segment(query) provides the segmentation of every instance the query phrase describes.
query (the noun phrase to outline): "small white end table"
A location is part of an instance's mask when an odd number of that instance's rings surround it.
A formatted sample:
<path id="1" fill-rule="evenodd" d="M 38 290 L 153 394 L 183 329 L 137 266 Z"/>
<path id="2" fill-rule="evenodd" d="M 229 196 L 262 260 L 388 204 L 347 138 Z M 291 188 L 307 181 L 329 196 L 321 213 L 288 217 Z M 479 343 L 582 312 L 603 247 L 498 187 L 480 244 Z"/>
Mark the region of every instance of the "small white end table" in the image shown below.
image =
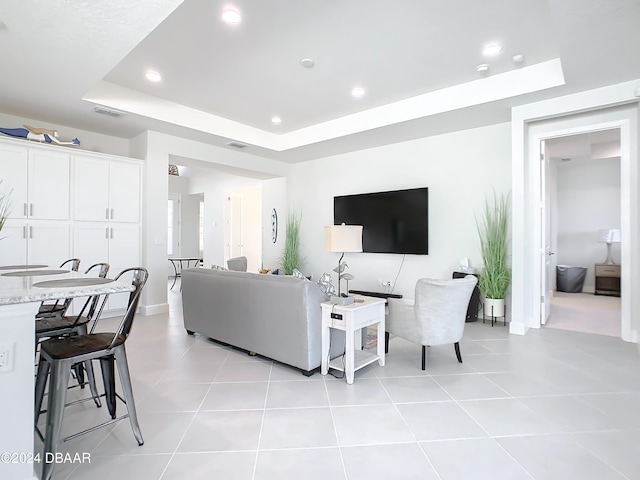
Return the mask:
<path id="1" fill-rule="evenodd" d="M 322 310 L 322 347 L 321 374 L 326 375 L 330 368 L 345 372 L 347 384 L 353 384 L 355 371 L 376 361 L 381 367 L 385 365 L 384 337 L 385 329 L 385 298 L 363 297 L 356 297 L 356 302 L 352 304 L 343 306 L 326 302 L 321 304 Z M 377 335 L 378 339 L 376 353 L 369 350 L 356 350 L 355 337 L 356 333 L 360 334 L 360 329 L 377 324 Z M 345 331 L 346 345 L 344 363 L 340 356 L 329 362 L 330 338 L 330 331 L 332 329 Z"/>

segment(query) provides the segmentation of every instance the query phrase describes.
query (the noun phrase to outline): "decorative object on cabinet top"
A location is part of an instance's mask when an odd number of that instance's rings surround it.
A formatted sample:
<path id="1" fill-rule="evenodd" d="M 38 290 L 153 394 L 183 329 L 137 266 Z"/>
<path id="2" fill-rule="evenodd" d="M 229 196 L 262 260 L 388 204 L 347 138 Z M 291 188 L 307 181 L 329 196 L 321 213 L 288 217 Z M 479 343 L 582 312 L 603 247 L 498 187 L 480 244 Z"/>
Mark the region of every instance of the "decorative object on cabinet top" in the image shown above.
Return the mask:
<path id="1" fill-rule="evenodd" d="M 171 164 L 169 164 L 168 167 L 168 173 L 169 175 L 178 176 L 180 175 L 179 172 L 177 165 Z"/>
<path id="2" fill-rule="evenodd" d="M 70 141 L 62 141 L 58 140 L 58 132 L 55 130 L 44 128 L 34 127 L 27 125 L 23 125 L 24 128 L 6 128 L 0 127 L 0 133 L 10 136 L 22 138 L 38 142 L 53 143 L 60 145 L 80 145 L 80 141 L 76 138 Z"/>

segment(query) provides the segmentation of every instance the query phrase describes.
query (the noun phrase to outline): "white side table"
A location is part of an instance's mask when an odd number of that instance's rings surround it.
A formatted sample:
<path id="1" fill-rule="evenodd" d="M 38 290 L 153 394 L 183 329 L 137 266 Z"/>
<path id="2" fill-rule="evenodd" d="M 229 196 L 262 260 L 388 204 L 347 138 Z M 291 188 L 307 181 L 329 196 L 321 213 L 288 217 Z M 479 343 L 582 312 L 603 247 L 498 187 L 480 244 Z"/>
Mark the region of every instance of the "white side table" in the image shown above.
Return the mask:
<path id="1" fill-rule="evenodd" d="M 356 303 L 349 305 L 342 306 L 329 303 L 322 303 L 322 347 L 321 374 L 326 375 L 331 368 L 345 372 L 346 379 L 348 384 L 353 384 L 355 371 L 378 360 L 380 367 L 385 365 L 384 337 L 385 327 L 385 300 L 380 298 L 366 297 L 356 297 Z M 376 354 L 368 350 L 356 350 L 354 337 L 361 329 L 373 325 L 377 325 L 377 335 L 378 339 Z M 330 338 L 330 328 L 345 331 L 346 345 L 344 364 L 341 356 L 329 362 Z"/>

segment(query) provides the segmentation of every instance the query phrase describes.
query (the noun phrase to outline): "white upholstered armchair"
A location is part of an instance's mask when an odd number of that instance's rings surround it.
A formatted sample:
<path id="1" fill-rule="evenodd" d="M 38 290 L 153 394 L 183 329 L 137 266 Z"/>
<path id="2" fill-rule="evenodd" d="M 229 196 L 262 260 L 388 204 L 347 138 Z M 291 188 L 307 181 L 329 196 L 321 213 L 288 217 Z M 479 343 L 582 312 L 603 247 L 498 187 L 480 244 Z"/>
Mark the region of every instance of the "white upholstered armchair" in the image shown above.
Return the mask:
<path id="1" fill-rule="evenodd" d="M 386 323 L 385 351 L 388 351 L 389 332 L 410 341 L 422 345 L 422 370 L 425 370 L 427 346 L 448 344 L 453 343 L 458 361 L 462 363 L 459 346 L 459 342 L 463 334 L 467 310 L 472 293 L 477 281 L 476 277 L 469 275 L 464 278 L 443 280 L 444 279 L 419 279 L 416 284 L 415 291 L 415 300 L 389 299 L 389 313 Z"/>

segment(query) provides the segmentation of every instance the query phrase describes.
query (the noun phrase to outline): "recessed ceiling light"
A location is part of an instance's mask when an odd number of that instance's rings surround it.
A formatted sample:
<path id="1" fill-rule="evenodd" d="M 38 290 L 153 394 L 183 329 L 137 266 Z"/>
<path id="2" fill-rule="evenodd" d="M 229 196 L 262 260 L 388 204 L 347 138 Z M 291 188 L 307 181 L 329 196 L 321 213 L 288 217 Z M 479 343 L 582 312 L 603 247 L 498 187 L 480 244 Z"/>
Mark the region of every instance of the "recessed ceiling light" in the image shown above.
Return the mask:
<path id="1" fill-rule="evenodd" d="M 242 18 L 240 12 L 236 9 L 230 7 L 226 7 L 221 14 L 221 18 L 224 22 L 228 24 L 235 25 L 241 23 Z"/>
<path id="2" fill-rule="evenodd" d="M 481 64 L 476 67 L 477 72 L 481 74 L 485 74 L 488 73 L 489 69 L 489 65 L 487 64 Z"/>
<path id="3" fill-rule="evenodd" d="M 306 68 L 311 68 L 313 67 L 315 63 L 312 59 L 308 58 L 305 58 L 300 61 L 300 63 L 301 65 Z"/>
<path id="4" fill-rule="evenodd" d="M 365 92 L 364 88 L 360 87 L 354 87 L 351 92 L 352 96 L 353 96 L 356 98 L 360 98 L 364 96 Z"/>
<path id="5" fill-rule="evenodd" d="M 524 55 L 520 54 L 517 54 L 512 57 L 513 64 L 520 65 L 524 63 Z"/>
<path id="6" fill-rule="evenodd" d="M 491 56 L 496 55 L 502 51 L 502 46 L 498 44 L 490 44 L 492 45 L 487 45 L 483 50 L 483 55 L 487 56 Z"/>
<path id="7" fill-rule="evenodd" d="M 273 124 L 280 124 L 282 121 L 280 117 L 278 116 L 273 116 L 271 120 Z"/>
<path id="8" fill-rule="evenodd" d="M 161 81 L 162 79 L 161 75 L 157 71 L 149 70 L 145 72 L 145 78 L 150 81 L 156 83 Z"/>

